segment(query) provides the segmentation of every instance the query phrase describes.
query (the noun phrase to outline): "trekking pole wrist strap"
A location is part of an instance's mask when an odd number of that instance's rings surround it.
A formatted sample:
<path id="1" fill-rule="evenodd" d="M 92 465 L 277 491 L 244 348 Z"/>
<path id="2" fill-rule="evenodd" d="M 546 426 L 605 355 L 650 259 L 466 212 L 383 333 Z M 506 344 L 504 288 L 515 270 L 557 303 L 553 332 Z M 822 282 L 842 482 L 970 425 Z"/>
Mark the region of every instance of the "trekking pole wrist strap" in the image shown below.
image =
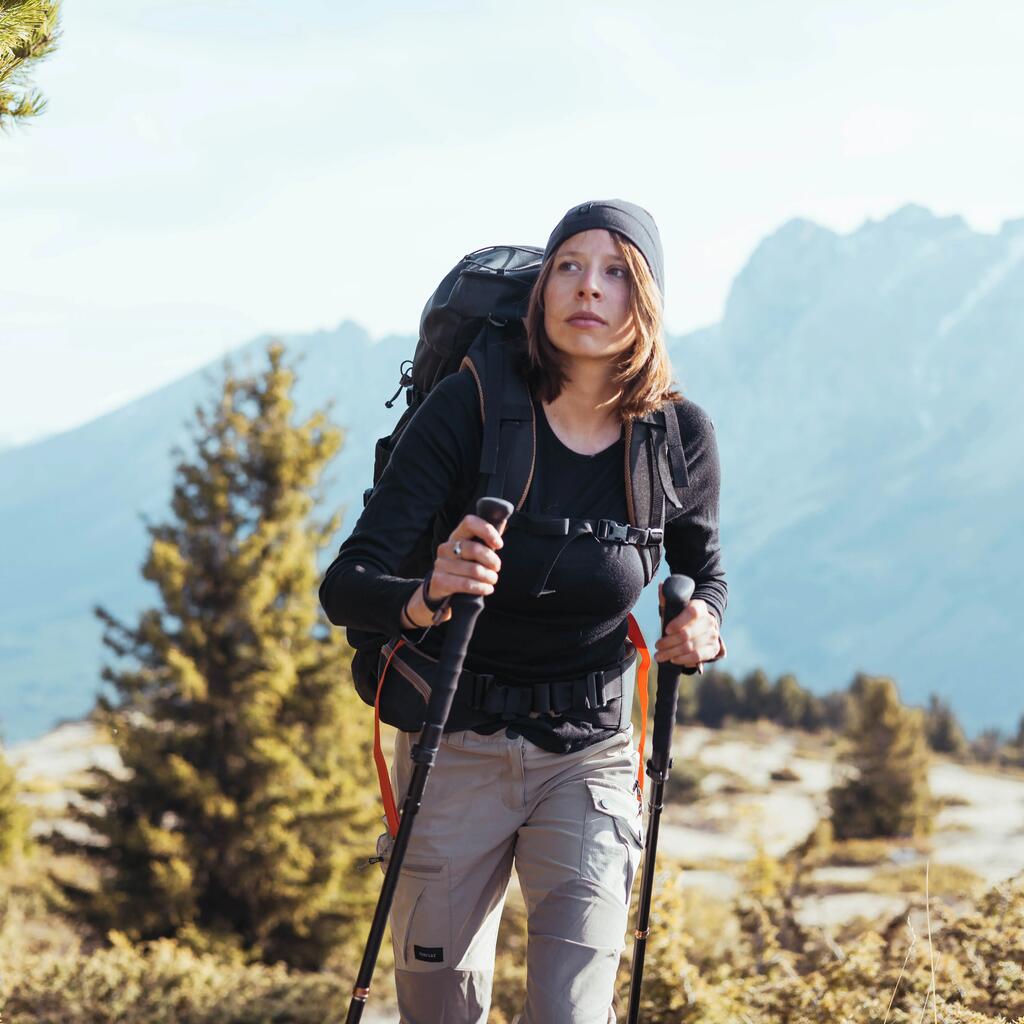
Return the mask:
<path id="1" fill-rule="evenodd" d="M 433 565 L 428 570 L 423 580 L 421 587 L 423 601 L 428 610 L 433 613 L 433 624 L 436 625 L 440 620 L 449 606 L 451 595 L 438 599 L 431 599 L 429 596 L 429 587 L 433 572 Z"/>

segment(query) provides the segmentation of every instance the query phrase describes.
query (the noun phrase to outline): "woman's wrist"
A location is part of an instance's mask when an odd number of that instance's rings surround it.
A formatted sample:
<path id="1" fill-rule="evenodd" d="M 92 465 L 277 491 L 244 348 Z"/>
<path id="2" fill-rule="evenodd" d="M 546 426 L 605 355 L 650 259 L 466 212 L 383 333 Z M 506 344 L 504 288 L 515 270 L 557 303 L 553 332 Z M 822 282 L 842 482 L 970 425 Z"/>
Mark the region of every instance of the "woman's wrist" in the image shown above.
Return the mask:
<path id="1" fill-rule="evenodd" d="M 426 607 L 423 601 L 422 584 L 415 589 L 407 600 L 402 613 L 402 626 L 406 629 L 423 629 L 433 624 L 433 615 Z"/>

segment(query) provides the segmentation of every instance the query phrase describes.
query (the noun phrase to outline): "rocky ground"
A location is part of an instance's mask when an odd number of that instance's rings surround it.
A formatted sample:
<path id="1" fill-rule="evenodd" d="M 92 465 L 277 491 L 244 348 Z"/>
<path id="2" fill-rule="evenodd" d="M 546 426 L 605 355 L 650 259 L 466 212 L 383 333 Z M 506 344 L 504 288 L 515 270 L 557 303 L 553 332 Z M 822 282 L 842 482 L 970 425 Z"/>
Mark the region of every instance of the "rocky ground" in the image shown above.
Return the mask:
<path id="1" fill-rule="evenodd" d="M 658 857 L 681 863 L 677 884 L 696 887 L 724 899 L 742 891 L 744 866 L 761 851 L 777 858 L 803 840 L 827 813 L 827 792 L 834 780 L 834 749 L 829 741 L 760 723 L 724 731 L 694 726 L 678 729 L 673 754 L 676 763 L 666 789 L 667 803 L 660 830 Z M 942 865 L 964 869 L 991 885 L 1024 870 L 1024 778 L 935 758 L 929 776 L 933 795 L 944 803 L 928 843 L 892 847 L 882 864 L 818 867 L 810 876 L 817 892 L 802 899 L 797 912 L 802 924 L 827 928 L 858 918 L 891 917 L 902 912 L 909 902 L 906 886 L 879 883 L 930 861 L 932 873 Z M 29 791 L 24 798 L 38 809 L 34 831 L 70 827 L 60 819 L 69 796 L 68 785 L 94 763 L 115 772 L 121 767 L 114 747 L 101 743 L 88 723 L 66 723 L 41 738 L 11 746 L 6 754 Z M 363 1019 L 369 1024 L 389 1024 L 396 1019 L 391 1009 L 369 1007 Z M 673 799 L 673 786 L 681 790 L 685 774 L 698 780 L 692 803 Z"/>
<path id="2" fill-rule="evenodd" d="M 736 894 L 742 885 L 736 870 L 755 856 L 759 845 L 772 856 L 780 856 L 804 839 L 828 810 L 827 792 L 834 782 L 834 757 L 826 741 L 761 724 L 739 730 L 721 731 L 694 726 L 678 730 L 673 754 L 677 765 L 695 765 L 702 774 L 698 798 L 693 804 L 667 806 L 660 831 L 659 849 L 693 867 L 680 873 L 679 884 L 699 886 L 724 898 Z M 804 898 L 798 916 L 804 924 L 826 926 L 861 917 L 890 916 L 900 912 L 907 902 L 905 895 L 875 891 L 880 870 L 945 865 L 966 868 L 990 886 L 1024 870 L 1024 779 L 935 758 L 928 775 L 933 794 L 946 804 L 937 816 L 935 832 L 924 847 L 893 847 L 885 865 L 819 867 L 809 878 L 823 889 L 836 888 L 844 891 Z M 772 773 L 792 773 L 792 781 L 773 781 Z"/>

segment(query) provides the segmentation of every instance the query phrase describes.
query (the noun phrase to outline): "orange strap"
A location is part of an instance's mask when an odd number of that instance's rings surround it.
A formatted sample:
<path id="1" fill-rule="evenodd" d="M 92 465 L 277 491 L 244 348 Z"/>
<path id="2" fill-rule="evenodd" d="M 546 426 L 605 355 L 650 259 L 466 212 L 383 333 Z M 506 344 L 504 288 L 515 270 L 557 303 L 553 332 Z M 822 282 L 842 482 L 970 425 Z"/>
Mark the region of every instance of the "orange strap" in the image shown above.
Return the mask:
<path id="1" fill-rule="evenodd" d="M 384 681 L 393 656 L 406 641 L 402 637 L 391 651 L 379 680 L 374 703 L 374 740 L 373 755 L 378 775 L 379 785 L 389 833 L 394 838 L 398 832 L 399 820 L 387 766 L 380 744 L 379 700 Z M 644 753 L 648 714 L 648 674 L 651 658 L 642 633 L 631 612 L 628 616 L 628 636 L 639 654 L 640 662 L 637 677 L 641 714 L 641 727 L 639 745 L 639 761 L 638 776 L 639 798 L 642 803 L 644 781 Z"/>
<path id="2" fill-rule="evenodd" d="M 374 712 L 374 738 L 373 757 L 376 765 L 382 801 L 384 806 L 388 830 L 393 839 L 398 835 L 399 820 L 387 766 L 380 744 L 380 730 L 379 703 L 381 691 L 391 660 L 395 653 L 406 641 L 402 637 L 391 651 L 379 680 L 375 697 Z"/>
<path id="3" fill-rule="evenodd" d="M 644 753 L 648 715 L 648 674 L 651 661 L 649 652 L 641 630 L 631 612 L 628 616 L 628 636 L 639 654 L 640 662 L 637 672 L 637 688 L 639 692 L 641 715 L 641 723 L 639 745 L 639 760 L 638 775 L 639 799 L 642 804 L 644 781 Z"/>

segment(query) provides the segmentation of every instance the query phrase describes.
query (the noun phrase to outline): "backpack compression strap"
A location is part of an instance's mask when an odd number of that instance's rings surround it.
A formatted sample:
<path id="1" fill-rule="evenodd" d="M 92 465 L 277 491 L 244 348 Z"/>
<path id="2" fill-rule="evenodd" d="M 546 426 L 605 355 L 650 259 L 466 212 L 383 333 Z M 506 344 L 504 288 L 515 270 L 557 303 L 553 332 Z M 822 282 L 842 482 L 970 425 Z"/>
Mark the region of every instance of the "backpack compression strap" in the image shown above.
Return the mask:
<path id="1" fill-rule="evenodd" d="M 460 369 L 466 369 L 474 377 L 479 395 L 483 425 L 478 485 L 473 498 L 488 495 L 504 497 L 519 509 L 523 507 L 533 479 L 536 450 L 536 430 L 535 413 L 526 382 L 516 368 L 511 345 L 498 325 L 488 321 L 463 358 Z"/>

